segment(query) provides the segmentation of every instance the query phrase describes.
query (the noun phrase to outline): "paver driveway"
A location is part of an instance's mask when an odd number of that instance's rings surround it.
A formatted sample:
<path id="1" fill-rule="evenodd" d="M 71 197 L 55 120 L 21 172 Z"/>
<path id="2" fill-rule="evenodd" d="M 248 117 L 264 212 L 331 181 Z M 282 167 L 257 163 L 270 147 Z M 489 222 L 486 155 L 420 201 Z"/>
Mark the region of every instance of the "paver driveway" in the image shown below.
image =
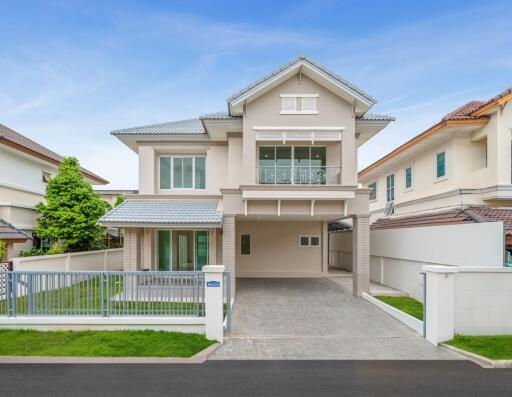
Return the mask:
<path id="1" fill-rule="evenodd" d="M 237 279 L 237 288 L 232 320 L 232 332 L 228 334 L 224 344 L 211 358 L 216 359 L 459 359 L 450 353 L 435 347 L 404 325 L 363 299 L 353 298 L 330 280 L 320 279 Z"/>

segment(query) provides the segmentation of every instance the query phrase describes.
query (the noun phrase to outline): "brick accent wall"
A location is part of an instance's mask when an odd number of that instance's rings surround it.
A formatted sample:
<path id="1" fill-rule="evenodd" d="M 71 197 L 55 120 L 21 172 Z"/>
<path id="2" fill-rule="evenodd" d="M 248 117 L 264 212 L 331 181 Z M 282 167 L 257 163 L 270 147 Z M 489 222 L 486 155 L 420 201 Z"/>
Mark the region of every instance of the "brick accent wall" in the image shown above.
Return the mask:
<path id="1" fill-rule="evenodd" d="M 370 264 L 369 229 L 369 215 L 367 216 L 353 216 L 353 280 L 353 295 L 357 297 L 361 297 L 363 292 L 369 293 L 370 281 Z"/>
<path id="2" fill-rule="evenodd" d="M 124 271 L 136 271 L 138 266 L 138 259 L 139 255 L 138 251 L 139 247 L 138 240 L 139 229 L 135 228 L 124 228 L 124 241 L 123 264 Z"/>
<path id="3" fill-rule="evenodd" d="M 223 216 L 223 237 L 222 241 L 223 251 L 223 264 L 225 267 L 225 271 L 231 272 L 232 277 L 231 281 L 231 285 L 232 297 L 234 297 L 235 291 L 235 272 L 236 244 L 235 221 L 235 216 Z"/>

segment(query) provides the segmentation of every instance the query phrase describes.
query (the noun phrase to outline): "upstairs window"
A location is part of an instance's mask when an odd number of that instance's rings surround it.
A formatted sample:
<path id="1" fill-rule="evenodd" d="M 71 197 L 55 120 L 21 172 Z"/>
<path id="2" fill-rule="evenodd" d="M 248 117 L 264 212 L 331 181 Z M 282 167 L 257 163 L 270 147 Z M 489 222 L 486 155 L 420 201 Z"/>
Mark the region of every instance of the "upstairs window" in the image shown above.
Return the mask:
<path id="1" fill-rule="evenodd" d="M 446 158 L 445 151 L 443 151 L 436 154 L 436 178 L 442 178 L 446 176 Z"/>
<path id="2" fill-rule="evenodd" d="M 317 102 L 318 94 L 281 94 L 281 114 L 318 114 L 317 106 Z"/>
<path id="3" fill-rule="evenodd" d="M 412 166 L 410 166 L 405 169 L 405 189 L 412 189 L 412 176 L 413 178 L 412 171 Z"/>
<path id="4" fill-rule="evenodd" d="M 204 156 L 200 157 L 187 156 L 182 157 L 174 156 L 165 156 L 160 158 L 160 189 L 205 189 L 205 162 L 206 158 Z"/>
<path id="5" fill-rule="evenodd" d="M 394 174 L 393 174 L 386 176 L 386 201 L 389 202 L 393 202 L 394 200 L 395 195 L 394 188 Z"/>
<path id="6" fill-rule="evenodd" d="M 48 172 L 43 171 L 42 174 L 42 181 L 43 183 L 47 183 L 49 182 L 51 178 L 51 174 Z"/>
<path id="7" fill-rule="evenodd" d="M 370 189 L 369 200 L 372 201 L 376 200 L 377 196 L 377 182 L 373 182 L 373 183 L 368 184 L 368 188 Z"/>

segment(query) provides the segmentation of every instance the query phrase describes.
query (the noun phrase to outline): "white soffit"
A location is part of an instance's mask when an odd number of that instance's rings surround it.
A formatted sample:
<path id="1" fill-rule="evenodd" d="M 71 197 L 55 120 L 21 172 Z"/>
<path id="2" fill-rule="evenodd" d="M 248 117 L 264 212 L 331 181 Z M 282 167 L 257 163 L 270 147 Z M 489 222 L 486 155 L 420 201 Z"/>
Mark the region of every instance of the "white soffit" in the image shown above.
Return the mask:
<path id="1" fill-rule="evenodd" d="M 355 192 L 353 191 L 325 190 L 319 191 L 312 191 L 298 190 L 294 191 L 288 190 L 284 191 L 274 190 L 246 190 L 242 192 L 242 198 L 245 200 L 319 200 L 336 200 L 351 199 L 355 197 Z"/>
<path id="2" fill-rule="evenodd" d="M 346 128 L 342 126 L 304 127 L 268 126 L 256 126 L 252 128 L 256 131 L 256 141 L 279 141 L 285 143 L 288 141 L 305 141 L 309 142 L 342 141 L 342 133 Z"/>

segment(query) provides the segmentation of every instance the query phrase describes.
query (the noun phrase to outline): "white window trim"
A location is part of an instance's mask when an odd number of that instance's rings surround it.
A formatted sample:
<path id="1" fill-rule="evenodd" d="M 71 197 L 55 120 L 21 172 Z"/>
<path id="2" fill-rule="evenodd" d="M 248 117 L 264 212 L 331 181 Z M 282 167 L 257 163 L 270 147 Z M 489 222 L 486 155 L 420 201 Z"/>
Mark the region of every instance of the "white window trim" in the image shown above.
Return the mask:
<path id="1" fill-rule="evenodd" d="M 289 115 L 314 115 L 319 114 L 318 110 L 299 111 L 297 110 L 283 110 L 282 101 L 282 99 L 281 100 L 281 107 L 280 114 Z M 320 94 L 280 94 L 280 98 L 293 98 L 298 99 L 296 98 L 318 98 Z M 297 100 L 295 102 L 295 109 L 297 109 Z M 317 102 L 316 100 L 315 107 L 317 107 Z"/>
<path id="2" fill-rule="evenodd" d="M 246 256 L 250 257 L 252 254 L 252 234 L 250 233 L 240 233 L 240 239 L 239 237 L 240 245 L 240 256 Z M 242 236 L 243 236 L 248 234 L 250 243 L 249 246 L 249 254 L 243 254 L 242 251 Z"/>
<path id="3" fill-rule="evenodd" d="M 205 191 L 207 188 L 207 156 L 203 154 L 191 154 L 181 155 L 175 154 L 171 155 L 163 154 L 158 157 L 158 164 L 157 168 L 158 172 L 158 191 L 169 192 L 194 191 Z M 173 185 L 174 171 L 173 173 L 174 158 L 193 158 L 192 184 L 193 187 L 189 188 L 182 187 L 180 188 L 174 188 Z M 195 188 L 195 157 L 201 157 L 205 159 L 205 188 Z M 171 159 L 170 168 L 170 189 L 160 188 L 161 169 L 160 164 L 160 158 L 164 158 L 167 157 Z"/>
<path id="4" fill-rule="evenodd" d="M 442 182 L 448 179 L 448 161 L 447 163 L 448 155 L 448 150 L 447 148 L 443 148 L 433 153 L 433 171 L 434 183 Z M 441 176 L 442 177 L 437 177 L 437 155 L 444 152 L 445 156 L 445 175 Z"/>
<path id="5" fill-rule="evenodd" d="M 311 246 L 310 243 L 310 236 L 308 235 L 299 235 L 298 242 L 299 244 L 299 248 L 309 248 Z M 301 239 L 303 238 L 307 238 L 308 242 L 307 245 L 302 245 L 301 243 Z"/>
<path id="6" fill-rule="evenodd" d="M 368 201 L 371 203 L 376 202 L 378 199 L 378 181 L 376 180 L 373 181 L 367 184 L 368 187 L 373 184 L 375 184 L 375 198 Z"/>
<path id="7" fill-rule="evenodd" d="M 178 272 L 183 272 L 181 271 L 172 269 L 172 256 L 173 252 L 172 243 L 172 232 L 182 230 L 189 231 L 193 231 L 193 244 L 194 248 L 193 251 L 193 255 L 194 271 L 197 271 L 196 245 L 196 232 L 207 232 L 208 238 L 207 242 L 208 250 L 208 261 L 207 266 L 210 262 L 210 244 L 209 240 L 210 236 L 210 232 L 209 229 L 191 229 L 161 228 L 157 228 L 152 232 L 153 244 L 153 251 L 155 254 L 155 264 L 153 265 L 156 269 L 149 269 L 153 271 L 158 271 L 159 265 L 159 248 L 158 231 L 170 231 L 170 256 L 171 260 L 169 273 L 170 271 Z"/>
<path id="8" fill-rule="evenodd" d="M 385 189 L 386 194 L 385 196 L 386 204 L 390 202 L 392 202 L 396 201 L 396 172 L 392 172 L 394 173 L 387 174 L 385 178 Z M 389 176 L 393 176 L 393 200 L 388 200 L 388 190 L 387 179 Z"/>
<path id="9" fill-rule="evenodd" d="M 321 246 L 321 240 L 320 235 L 310 235 L 309 238 L 309 243 L 311 248 L 317 248 Z M 312 245 L 311 241 L 312 239 L 313 238 L 318 238 L 319 244 L 317 245 Z"/>
<path id="10" fill-rule="evenodd" d="M 409 192 L 413 190 L 414 190 L 414 168 L 413 164 L 408 164 L 410 165 L 405 166 L 403 172 L 403 178 L 404 188 L 404 192 Z M 406 187 L 406 172 L 408 168 L 411 168 L 411 185 L 410 187 Z"/>

